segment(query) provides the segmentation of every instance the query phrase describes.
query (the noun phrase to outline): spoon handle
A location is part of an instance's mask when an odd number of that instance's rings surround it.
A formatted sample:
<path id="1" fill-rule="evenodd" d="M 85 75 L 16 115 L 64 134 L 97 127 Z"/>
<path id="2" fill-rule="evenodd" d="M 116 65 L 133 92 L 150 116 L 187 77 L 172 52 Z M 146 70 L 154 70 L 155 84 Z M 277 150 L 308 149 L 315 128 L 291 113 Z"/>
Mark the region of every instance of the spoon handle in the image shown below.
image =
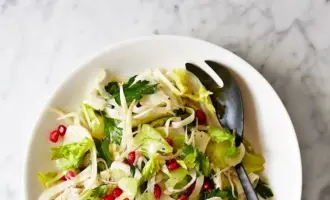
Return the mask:
<path id="1" fill-rule="evenodd" d="M 257 194 L 256 194 L 254 189 L 245 170 L 242 164 L 240 162 L 239 164 L 235 166 L 235 168 L 239 178 L 244 190 L 246 197 L 247 200 L 258 200 Z"/>

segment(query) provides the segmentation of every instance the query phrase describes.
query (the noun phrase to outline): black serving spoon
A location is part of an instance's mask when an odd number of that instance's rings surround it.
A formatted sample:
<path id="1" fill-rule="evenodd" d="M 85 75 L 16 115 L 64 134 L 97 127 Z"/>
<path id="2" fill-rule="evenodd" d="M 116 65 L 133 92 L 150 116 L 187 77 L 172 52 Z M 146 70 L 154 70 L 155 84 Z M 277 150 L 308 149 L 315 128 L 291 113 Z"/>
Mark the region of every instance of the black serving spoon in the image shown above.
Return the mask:
<path id="1" fill-rule="evenodd" d="M 205 63 L 211 67 L 218 76 L 222 79 L 224 85 L 221 89 L 219 86 L 208 74 L 199 67 L 191 63 L 186 63 L 186 69 L 198 77 L 199 79 L 206 88 L 212 92 L 211 98 L 217 112 L 217 117 L 220 122 L 222 126 L 229 128 L 231 130 L 235 130 L 236 136 L 236 146 L 240 145 L 243 139 L 244 117 L 244 111 L 242 98 L 239 86 L 229 70 L 222 65 L 213 61 L 205 61 Z M 238 163 L 235 167 L 237 173 L 244 190 L 247 200 L 259 200 L 255 192 L 242 163 Z"/>

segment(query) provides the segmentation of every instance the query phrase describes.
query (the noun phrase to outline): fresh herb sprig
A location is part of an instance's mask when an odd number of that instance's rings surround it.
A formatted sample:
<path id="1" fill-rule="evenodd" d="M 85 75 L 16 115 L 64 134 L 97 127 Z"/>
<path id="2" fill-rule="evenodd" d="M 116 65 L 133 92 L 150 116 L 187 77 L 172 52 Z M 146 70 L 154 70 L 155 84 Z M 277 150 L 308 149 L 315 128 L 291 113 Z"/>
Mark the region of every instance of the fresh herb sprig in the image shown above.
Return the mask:
<path id="1" fill-rule="evenodd" d="M 157 88 L 157 84 L 150 84 L 150 82 L 146 80 L 141 80 L 135 81 L 136 77 L 137 76 L 134 76 L 129 79 L 127 83 L 123 84 L 123 90 L 125 95 L 126 101 L 128 104 L 132 102 L 133 102 L 133 100 L 139 101 L 143 96 L 152 94 L 156 92 Z M 121 105 L 120 98 L 120 96 L 118 82 L 109 82 L 105 87 L 105 89 L 115 100 L 118 105 Z"/>

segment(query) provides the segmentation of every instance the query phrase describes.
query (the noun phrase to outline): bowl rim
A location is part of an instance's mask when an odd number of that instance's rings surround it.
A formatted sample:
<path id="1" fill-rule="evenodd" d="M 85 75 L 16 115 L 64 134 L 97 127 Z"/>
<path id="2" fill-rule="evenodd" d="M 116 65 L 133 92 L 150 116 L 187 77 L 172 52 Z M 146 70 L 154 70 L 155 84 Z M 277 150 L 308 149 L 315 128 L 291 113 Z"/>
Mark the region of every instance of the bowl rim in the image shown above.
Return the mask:
<path id="1" fill-rule="evenodd" d="M 204 40 L 186 36 L 168 35 L 154 35 L 152 36 L 142 36 L 128 39 L 105 46 L 101 50 L 97 51 L 89 56 L 77 65 L 56 87 L 53 93 L 49 94 L 47 98 L 46 102 L 41 108 L 37 116 L 32 129 L 32 133 L 27 137 L 25 148 L 25 152 L 23 156 L 22 175 L 21 188 L 21 195 L 20 195 L 22 199 L 27 199 L 28 195 L 27 186 L 26 188 L 28 176 L 27 170 L 29 162 L 29 158 L 33 143 L 33 139 L 36 134 L 36 130 L 51 103 L 66 83 L 70 81 L 75 74 L 76 74 L 91 62 L 95 59 L 112 50 L 127 45 L 134 45 L 132 44 L 145 41 L 170 40 L 185 40 L 198 43 L 203 43 L 212 47 L 220 48 L 224 52 L 230 55 L 243 62 L 246 66 L 250 68 L 251 72 L 257 76 L 264 81 L 267 86 L 277 99 L 283 108 L 285 117 L 287 118 L 290 127 L 293 131 L 294 135 L 292 143 L 293 147 L 297 150 L 298 156 L 298 169 L 296 169 L 300 175 L 298 181 L 299 187 L 298 196 L 301 200 L 302 192 L 302 180 L 303 178 L 302 169 L 301 152 L 296 132 L 293 124 L 289 114 L 282 101 L 279 96 L 274 89 L 266 79 L 251 65 L 243 59 L 237 55 L 221 46 L 212 43 Z"/>

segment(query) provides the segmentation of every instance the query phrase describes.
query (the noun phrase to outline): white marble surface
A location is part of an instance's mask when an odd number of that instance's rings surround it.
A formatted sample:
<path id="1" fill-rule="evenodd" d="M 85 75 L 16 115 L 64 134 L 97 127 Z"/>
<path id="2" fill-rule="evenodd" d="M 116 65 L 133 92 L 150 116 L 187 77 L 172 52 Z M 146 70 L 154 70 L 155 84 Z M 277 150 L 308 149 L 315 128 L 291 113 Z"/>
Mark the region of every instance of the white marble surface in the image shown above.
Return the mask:
<path id="1" fill-rule="evenodd" d="M 304 175 L 303 200 L 323 200 L 330 199 L 330 135 L 329 131 L 330 113 L 330 86 L 329 82 L 330 72 L 330 2 L 326 0 L 187 0 L 165 0 L 161 1 L 145 0 L 40 0 L 0 0 L 0 120 L 1 124 L 0 157 L 0 199 L 7 200 L 19 199 L 22 163 L 26 142 L 39 112 L 56 87 L 87 56 L 113 42 L 142 35 L 163 34 L 173 34 L 193 36 L 213 42 L 234 52 L 249 62 L 266 77 L 278 93 L 285 104 L 295 125 L 301 148 Z"/>

